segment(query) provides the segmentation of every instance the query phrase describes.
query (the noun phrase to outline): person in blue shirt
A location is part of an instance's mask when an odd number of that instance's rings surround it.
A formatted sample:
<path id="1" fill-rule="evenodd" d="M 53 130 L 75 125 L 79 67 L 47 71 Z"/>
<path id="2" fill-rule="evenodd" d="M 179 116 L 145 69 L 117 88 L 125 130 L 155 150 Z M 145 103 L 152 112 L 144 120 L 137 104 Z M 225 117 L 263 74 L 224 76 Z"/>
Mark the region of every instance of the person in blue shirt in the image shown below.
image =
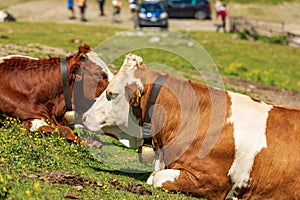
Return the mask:
<path id="1" fill-rule="evenodd" d="M 74 9 L 73 0 L 68 0 L 68 11 L 69 11 L 68 15 L 70 20 L 76 19 Z"/>

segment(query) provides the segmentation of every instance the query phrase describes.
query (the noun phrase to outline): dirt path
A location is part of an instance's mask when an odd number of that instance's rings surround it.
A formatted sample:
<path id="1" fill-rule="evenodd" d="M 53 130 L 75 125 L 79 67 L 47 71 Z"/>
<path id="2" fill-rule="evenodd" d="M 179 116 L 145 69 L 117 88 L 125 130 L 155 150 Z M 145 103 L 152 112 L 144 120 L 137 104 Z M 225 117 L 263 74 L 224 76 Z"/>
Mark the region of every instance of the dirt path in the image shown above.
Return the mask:
<path id="1" fill-rule="evenodd" d="M 16 17 L 18 21 L 48 22 L 69 23 L 82 23 L 79 19 L 79 10 L 77 6 L 75 6 L 75 10 L 77 18 L 77 20 L 69 20 L 67 14 L 68 16 L 66 1 L 56 0 L 47 1 L 45 0 L 37 0 L 35 1 L 30 1 L 23 3 L 12 5 L 7 9 L 10 12 Z M 122 7 L 121 13 L 120 17 L 121 21 L 117 23 L 112 21 L 114 20 L 112 16 L 113 10 L 111 2 L 112 1 L 106 0 L 105 9 L 106 16 L 99 16 L 99 10 L 97 2 L 90 0 L 86 12 L 86 17 L 88 20 L 87 24 L 97 25 L 101 25 L 117 27 L 129 29 L 133 28 L 134 26 L 133 20 L 131 19 L 131 15 L 127 2 Z M 215 30 L 212 20 L 208 20 L 204 21 L 191 19 L 184 20 L 178 19 L 172 19 L 169 21 L 170 25 L 170 29 L 177 30 L 183 30 L 187 29 L 192 30 Z"/>
<path id="2" fill-rule="evenodd" d="M 42 22 L 46 21 L 50 22 L 67 23 L 81 23 L 79 19 L 79 9 L 75 5 L 75 9 L 77 16 L 77 20 L 68 20 L 67 13 L 68 15 L 66 1 L 58 0 L 34 0 L 16 4 L 11 4 L 7 10 L 13 14 L 19 21 L 27 21 Z M 261 5 L 249 4 L 245 5 L 241 4 L 228 4 L 229 15 L 242 15 L 248 17 L 276 21 L 285 21 L 286 23 L 285 29 L 295 32 L 300 32 L 300 15 L 299 11 L 300 3 L 285 3 L 278 5 Z M 112 18 L 113 8 L 110 0 L 106 0 L 105 9 L 106 16 L 100 17 L 99 14 L 99 10 L 97 2 L 94 0 L 90 0 L 86 12 L 86 16 L 88 20 L 87 24 L 111 26 L 125 28 L 133 28 L 133 21 L 131 18 L 131 14 L 127 2 L 123 4 L 121 12 L 121 23 L 114 23 Z M 183 19 L 185 20 L 177 19 L 170 19 L 170 29 L 175 30 L 200 30 L 215 31 L 214 20 L 205 20 Z M 214 18 L 215 14 L 213 12 L 212 17 Z"/>

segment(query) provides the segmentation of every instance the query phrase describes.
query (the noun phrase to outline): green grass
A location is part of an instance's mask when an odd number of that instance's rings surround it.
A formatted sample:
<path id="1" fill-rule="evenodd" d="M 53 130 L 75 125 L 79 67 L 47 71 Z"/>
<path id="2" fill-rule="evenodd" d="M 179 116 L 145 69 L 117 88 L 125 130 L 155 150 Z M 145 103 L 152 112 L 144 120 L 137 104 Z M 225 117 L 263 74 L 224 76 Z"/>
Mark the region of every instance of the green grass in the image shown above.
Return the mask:
<path id="1" fill-rule="evenodd" d="M 142 173 L 128 173 L 114 169 L 123 162 L 122 158 L 115 157 L 121 153 L 116 152 L 110 160 L 116 163 L 106 163 L 104 164 L 95 158 L 94 154 L 89 151 L 84 147 L 76 144 L 70 144 L 56 134 L 45 135 L 39 132 L 30 133 L 15 119 L 10 118 L 4 121 L 4 125 L 0 129 L 0 141 L 1 145 L 0 152 L 0 199 L 8 198 L 13 199 L 64 199 L 64 195 L 68 192 L 78 195 L 82 199 L 131 199 L 152 199 L 159 197 L 159 199 L 193 199 L 183 194 L 172 194 L 151 187 L 146 185 L 145 181 L 149 175 L 149 169 Z M 46 172 L 55 172 L 57 171 L 67 171 L 95 182 L 101 182 L 103 186 L 99 187 L 92 186 L 79 189 L 73 186 L 65 184 L 50 184 L 37 176 Z M 124 191 L 118 190 L 107 181 L 110 179 L 115 179 L 125 186 L 131 181 L 137 184 L 141 184 L 153 192 L 155 195 L 139 195 Z M 111 149 L 113 142 L 107 138 L 102 138 L 105 143 L 104 149 L 98 150 L 102 154 L 107 155 L 112 154 L 111 150 L 115 151 L 123 148 L 121 147 Z M 127 165 L 121 167 L 131 167 Z"/>
<path id="2" fill-rule="evenodd" d="M 105 39 L 113 35 L 116 32 L 121 30 L 119 29 L 111 28 L 99 26 L 93 26 L 74 24 L 66 24 L 44 23 L 26 23 L 19 22 L 15 23 L 3 23 L 0 28 L 0 35 L 4 35 L 10 37 L 7 39 L 0 39 L 0 44 L 12 44 L 16 45 L 25 46 L 29 44 L 41 44 L 56 47 L 62 48 L 68 51 L 76 51 L 78 44 L 71 42 L 71 40 L 76 39 L 80 39 L 83 43 L 87 43 L 93 46 Z M 37 52 L 32 56 L 45 56 L 44 52 Z"/>

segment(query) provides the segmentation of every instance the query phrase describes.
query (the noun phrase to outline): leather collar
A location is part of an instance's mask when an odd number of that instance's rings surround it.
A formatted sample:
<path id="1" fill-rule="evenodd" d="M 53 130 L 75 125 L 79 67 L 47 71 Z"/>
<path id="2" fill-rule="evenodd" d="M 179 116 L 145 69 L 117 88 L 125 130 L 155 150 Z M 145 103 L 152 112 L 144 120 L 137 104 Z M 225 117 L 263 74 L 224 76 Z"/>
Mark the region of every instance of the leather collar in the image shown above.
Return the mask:
<path id="1" fill-rule="evenodd" d="M 62 78 L 63 88 L 65 104 L 66 104 L 66 111 L 71 111 L 73 110 L 72 107 L 71 97 L 69 85 L 68 75 L 66 63 L 66 58 L 61 58 L 60 61 L 60 67 Z"/>
<path id="2" fill-rule="evenodd" d="M 142 129 L 142 136 L 144 140 L 143 145 L 150 146 L 152 146 L 152 134 L 151 130 L 152 126 L 151 117 L 152 119 L 152 113 L 153 109 L 151 110 L 149 109 L 154 106 L 158 95 L 165 78 L 165 76 L 160 74 L 157 78 L 151 91 L 146 107 L 146 112 Z"/>

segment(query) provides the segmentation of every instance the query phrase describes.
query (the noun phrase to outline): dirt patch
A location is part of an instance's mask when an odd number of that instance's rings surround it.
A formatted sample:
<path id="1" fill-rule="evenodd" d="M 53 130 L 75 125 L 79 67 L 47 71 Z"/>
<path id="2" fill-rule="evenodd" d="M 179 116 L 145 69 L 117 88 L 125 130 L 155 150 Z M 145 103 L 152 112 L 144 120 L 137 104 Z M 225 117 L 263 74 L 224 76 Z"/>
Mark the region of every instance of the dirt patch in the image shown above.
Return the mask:
<path id="1" fill-rule="evenodd" d="M 27 175 L 23 175 L 29 178 L 39 178 L 46 182 L 46 183 L 57 184 L 65 184 L 73 186 L 78 191 L 88 187 L 98 187 L 103 188 L 104 184 L 103 183 L 99 181 L 95 181 L 72 173 L 67 171 L 57 171 L 53 172 L 47 172 L 36 175 L 35 174 Z M 107 183 L 111 184 L 115 189 L 130 192 L 134 194 L 145 195 L 154 195 L 154 193 L 140 184 L 137 184 L 132 181 L 129 182 L 127 186 L 123 186 L 118 180 L 114 179 L 109 179 Z M 65 197 L 69 198 L 78 199 L 80 195 L 69 192 L 65 194 Z"/>
<path id="2" fill-rule="evenodd" d="M 0 56 L 15 55 L 28 55 L 29 53 L 31 54 L 43 52 L 43 54 L 50 55 L 67 55 L 71 53 L 59 48 L 52 47 L 39 44 L 29 44 L 21 46 L 20 46 L 13 44 L 0 44 Z"/>
<path id="3" fill-rule="evenodd" d="M 151 191 L 144 187 L 140 184 L 136 184 L 132 181 L 131 180 L 128 184 L 128 186 L 123 186 L 120 182 L 115 179 L 110 179 L 108 182 L 112 185 L 118 190 L 128 191 L 135 194 L 146 195 L 151 195 L 153 194 L 152 191 Z"/>
<path id="4" fill-rule="evenodd" d="M 252 23 L 255 23 L 255 19 L 264 20 L 267 22 L 280 24 L 282 21 L 284 24 L 284 31 L 291 32 L 300 34 L 300 11 L 299 13 L 300 3 L 298 2 L 286 2 L 281 4 L 276 5 L 258 4 L 240 4 L 232 3 L 228 5 L 229 15 L 238 16 L 244 16 L 251 19 Z"/>
<path id="5" fill-rule="evenodd" d="M 75 175 L 70 172 L 62 171 L 58 171 L 54 172 L 48 172 L 37 175 L 46 182 L 54 184 L 65 184 L 73 186 L 78 186 L 83 188 L 96 186 L 97 187 L 103 187 L 103 184 L 100 182 L 93 181 L 87 178 L 82 177 L 78 175 Z"/>
<path id="6" fill-rule="evenodd" d="M 264 85 L 251 81 L 241 79 L 237 77 L 223 77 L 224 83 L 227 87 L 232 88 L 232 89 L 237 91 L 237 92 L 241 91 L 254 98 L 256 98 L 274 104 L 300 108 L 300 93 L 294 92 L 296 91 L 291 91 L 278 88 L 274 86 L 268 86 Z"/>

